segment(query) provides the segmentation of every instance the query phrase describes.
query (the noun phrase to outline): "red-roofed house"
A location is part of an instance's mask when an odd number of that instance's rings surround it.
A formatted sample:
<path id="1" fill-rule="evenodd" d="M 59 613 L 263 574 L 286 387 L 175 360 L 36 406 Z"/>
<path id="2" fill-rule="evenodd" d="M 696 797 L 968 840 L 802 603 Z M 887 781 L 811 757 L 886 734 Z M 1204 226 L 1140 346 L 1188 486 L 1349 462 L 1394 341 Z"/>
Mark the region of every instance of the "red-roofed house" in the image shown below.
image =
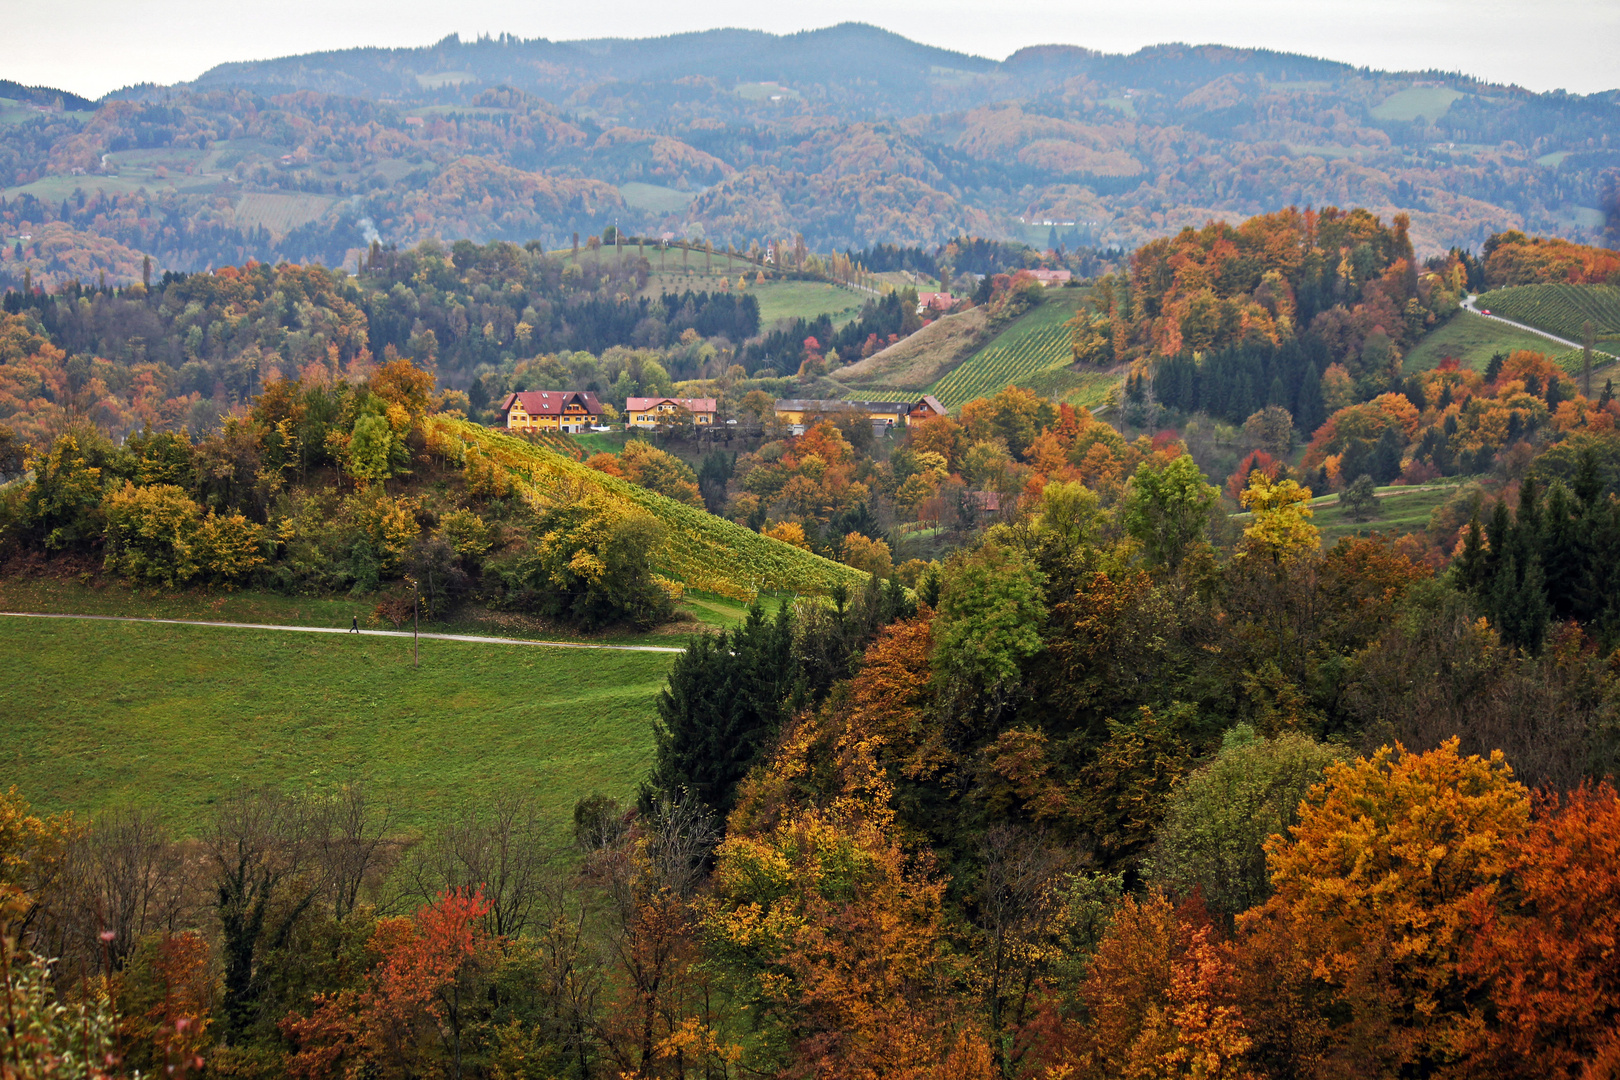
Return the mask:
<path id="1" fill-rule="evenodd" d="M 1043 286 L 1063 285 L 1068 283 L 1072 278 L 1072 272 L 1065 269 L 1056 270 L 1046 269 L 1035 269 L 1027 272 L 1037 280 L 1041 282 Z"/>
<path id="2" fill-rule="evenodd" d="M 691 415 L 693 422 L 698 425 L 708 425 L 714 422 L 717 409 L 716 399 L 703 398 L 649 397 L 628 397 L 626 407 L 626 427 L 655 427 L 662 423 L 674 422 L 683 410 Z"/>
<path id="3" fill-rule="evenodd" d="M 594 393 L 574 391 L 529 391 L 509 394 L 497 406 L 497 415 L 508 429 L 530 430 L 549 429 L 573 433 L 580 432 L 600 421 L 602 408 Z"/>
<path id="4" fill-rule="evenodd" d="M 919 315 L 932 311 L 937 312 L 948 312 L 955 302 L 950 292 L 925 292 L 918 294 L 918 304 L 917 311 Z"/>

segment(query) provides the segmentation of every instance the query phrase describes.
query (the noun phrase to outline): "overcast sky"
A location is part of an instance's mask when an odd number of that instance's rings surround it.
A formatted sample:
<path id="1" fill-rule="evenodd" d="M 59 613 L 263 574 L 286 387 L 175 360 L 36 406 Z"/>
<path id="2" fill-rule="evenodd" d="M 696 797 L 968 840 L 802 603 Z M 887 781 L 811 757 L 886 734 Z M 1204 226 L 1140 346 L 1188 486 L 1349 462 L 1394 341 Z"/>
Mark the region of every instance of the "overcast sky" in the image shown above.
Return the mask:
<path id="1" fill-rule="evenodd" d="M 218 63 L 365 45 L 418 47 L 456 31 L 465 38 L 507 32 L 526 38 L 639 37 L 727 26 L 789 32 L 850 20 L 873 23 L 926 43 L 1000 59 L 1026 44 L 1062 43 L 1118 52 L 1171 41 L 1275 48 L 1385 69 L 1443 69 L 1540 90 L 1563 88 L 1580 94 L 1620 87 L 1620 0 L 1112 0 L 1107 4 L 1086 0 L 839 0 L 792 4 L 754 0 L 597 0 L 591 3 L 534 2 L 530 0 L 335 0 L 80 0 L 69 8 L 36 0 L 3 0 L 6 48 L 0 51 L 0 78 L 66 89 L 92 98 L 137 81 L 168 83 L 191 79 Z"/>

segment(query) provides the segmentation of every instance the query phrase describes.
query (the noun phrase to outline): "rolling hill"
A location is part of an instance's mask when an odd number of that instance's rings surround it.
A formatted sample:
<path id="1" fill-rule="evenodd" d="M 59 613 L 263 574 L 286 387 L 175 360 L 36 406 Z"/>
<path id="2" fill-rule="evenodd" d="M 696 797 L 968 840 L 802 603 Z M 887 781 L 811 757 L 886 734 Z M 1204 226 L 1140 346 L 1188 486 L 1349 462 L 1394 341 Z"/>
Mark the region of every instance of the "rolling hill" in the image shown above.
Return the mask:
<path id="1" fill-rule="evenodd" d="M 447 39 L 419 49 L 356 49 L 220 65 L 187 85 L 130 87 L 91 105 L 25 87 L 30 102 L 0 111 L 0 230 L 19 237 L 55 221 L 108 237 L 175 271 L 277 259 L 346 263 L 371 240 L 404 245 L 425 238 L 559 242 L 615 223 L 629 232 L 747 243 L 801 234 L 812 250 L 862 249 L 877 243 L 939 247 L 964 232 L 1074 250 L 1128 246 L 1214 218 L 1233 220 L 1289 204 L 1360 203 L 1386 216 L 1407 211 L 1420 256 L 1480 245 L 1489 233 L 1515 227 L 1597 243 L 1616 222 L 1613 176 L 1620 153 L 1604 141 L 1620 124 L 1616 95 L 1534 94 L 1453 74 L 1386 72 L 1292 54 L 1215 46 L 1157 45 L 1126 56 L 1064 46 L 1028 47 L 1001 61 L 933 48 L 869 26 L 847 24 L 786 36 L 728 29 L 642 40 Z"/>
<path id="2" fill-rule="evenodd" d="M 581 489 L 598 491 L 633 504 L 659 518 L 669 528 L 669 543 L 654 561 L 663 574 L 694 589 L 747 602 L 763 591 L 824 595 L 840 582 L 855 588 L 867 580 L 860 571 L 754 532 L 747 528 L 614 477 L 608 476 L 549 449 L 466 421 L 440 419 L 460 438 L 517 479 L 523 493 L 543 504 L 556 500 L 577 498 Z"/>

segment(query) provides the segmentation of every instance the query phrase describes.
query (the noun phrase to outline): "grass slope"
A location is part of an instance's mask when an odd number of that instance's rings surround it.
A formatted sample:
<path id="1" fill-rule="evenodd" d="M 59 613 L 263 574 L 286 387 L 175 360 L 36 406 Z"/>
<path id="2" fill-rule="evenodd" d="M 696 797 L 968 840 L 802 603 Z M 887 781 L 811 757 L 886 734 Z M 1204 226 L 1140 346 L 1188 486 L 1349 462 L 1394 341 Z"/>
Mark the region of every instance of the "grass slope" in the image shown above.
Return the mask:
<path id="1" fill-rule="evenodd" d="M 750 284 L 747 292 L 756 297 L 760 306 L 760 326 L 767 331 L 779 321 L 801 318 L 810 321 L 825 313 L 837 327 L 855 318 L 863 304 L 874 297 L 869 293 L 829 283 L 809 281 L 768 281 L 758 285 Z"/>
<path id="2" fill-rule="evenodd" d="M 1465 312 L 1458 312 L 1453 318 L 1424 337 L 1407 355 L 1404 362 L 1404 370 L 1409 373 L 1431 370 L 1448 357 L 1457 359 L 1464 367 L 1483 371 L 1495 353 L 1507 354 L 1523 349 L 1546 353 L 1557 350 L 1559 346 L 1546 338 L 1491 319 Z"/>
<path id="3" fill-rule="evenodd" d="M 673 658 L 663 655 L 424 642 L 421 670 L 412 670 L 409 641 L 188 627 L 65 621 L 0 620 L 0 651 L 13 659 L 0 691 L 0 772 L 40 809 L 89 812 L 131 804 L 155 806 L 176 829 L 194 834 L 207 823 L 212 803 L 241 783 L 317 791 L 351 778 L 365 781 L 405 828 L 421 827 L 440 814 L 516 788 L 533 795 L 548 814 L 561 818 L 577 798 L 595 791 L 628 797 L 651 761 L 654 703 Z"/>
<path id="4" fill-rule="evenodd" d="M 1395 486 L 1377 488 L 1376 515 L 1364 522 L 1355 522 L 1340 504 L 1338 494 L 1313 501 L 1313 523 L 1321 530 L 1323 547 L 1330 547 L 1342 538 L 1376 532 L 1393 535 L 1403 535 L 1426 530 L 1433 511 L 1445 503 L 1454 493 L 1460 482 L 1454 480 L 1430 486 L 1409 487 Z"/>
<path id="5" fill-rule="evenodd" d="M 1073 361 L 1070 331 L 1065 325 L 1086 297 L 1082 291 L 1065 289 L 1049 294 L 1041 305 L 1014 321 L 1011 325 L 933 385 L 932 391 L 944 405 L 953 409 L 970 400 L 991 395 L 1010 385 L 1024 386 L 1060 400 L 1101 395 L 1111 377 L 1094 372 L 1077 372 L 1068 370 Z"/>
<path id="6" fill-rule="evenodd" d="M 739 600 L 751 600 L 758 591 L 825 594 L 840 580 L 854 587 L 867 580 L 859 571 L 756 533 L 734 523 L 589 468 L 567 457 L 465 421 L 444 421 L 526 485 L 531 496 L 541 503 L 577 498 L 579 488 L 596 489 L 636 505 L 660 518 L 669 528 L 669 543 L 655 560 L 663 573 L 695 589 Z"/>
<path id="7" fill-rule="evenodd" d="M 961 313 L 940 318 L 913 334 L 869 357 L 834 372 L 834 377 L 841 383 L 860 389 L 891 388 L 907 392 L 919 392 L 933 384 L 981 346 L 987 337 L 985 309 L 975 308 Z"/>

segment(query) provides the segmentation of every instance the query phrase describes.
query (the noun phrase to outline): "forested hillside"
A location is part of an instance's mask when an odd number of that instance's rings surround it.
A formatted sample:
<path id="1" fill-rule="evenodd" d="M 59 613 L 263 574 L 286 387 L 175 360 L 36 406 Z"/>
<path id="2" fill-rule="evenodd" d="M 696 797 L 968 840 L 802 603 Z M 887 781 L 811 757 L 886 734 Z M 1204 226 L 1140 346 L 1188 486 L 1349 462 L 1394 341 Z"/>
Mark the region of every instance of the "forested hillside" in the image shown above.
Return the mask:
<path id="1" fill-rule="evenodd" d="M 1614 1042 L 1620 817 L 1620 404 L 1609 385 L 1532 349 L 1407 371 L 1406 356 L 1481 288 L 1611 289 L 1612 252 L 1511 232 L 1425 259 L 1405 218 L 1324 207 L 1187 230 L 1149 243 L 1084 289 L 1046 288 L 991 243 L 872 254 L 900 274 L 945 256 L 986 266 L 971 303 L 987 325 L 1072 352 L 1066 374 L 1119 380 L 1095 413 L 1014 384 L 893 432 L 836 407 L 796 434 L 775 415 L 775 394 L 832 385 L 842 368 L 921 324 L 913 290 L 876 294 L 857 312 L 760 327 L 755 281 L 648 296 L 649 260 L 597 245 L 559 254 L 503 242 L 367 249 L 354 271 L 280 263 L 7 293 L 0 338 L 0 558 L 8 594 L 146 613 L 172 603 L 207 605 L 204 626 L 25 620 L 37 658 L 0 686 L 9 751 L 43 793 L 0 793 L 0 941 L 7 1015 L 0 1052 L 110 1078 L 158 1071 L 244 1077 L 713 1078 L 914 1076 L 956 1080 L 1600 1075 Z M 579 634 L 656 628 L 690 590 L 730 615 L 686 639 L 654 701 L 643 656 L 461 641 L 454 648 L 534 649 L 452 673 L 381 658 L 384 639 L 329 635 L 296 651 L 250 635 L 225 664 L 184 634 L 263 634 L 219 625 L 222 609 L 342 598 L 386 625 L 463 611 Z M 674 375 L 717 399 L 718 424 L 522 438 L 474 423 L 494 394 L 535 387 L 668 392 Z M 1433 513 L 1395 528 L 1392 501 L 1423 498 Z M 155 681 L 183 715 L 150 716 Z M 112 758 L 124 783 L 88 782 Z M 231 755 L 218 729 L 252 743 Z"/>
<path id="2" fill-rule="evenodd" d="M 32 90 L 0 119 L 0 278 L 134 277 L 142 255 L 154 258 L 159 273 L 282 259 L 348 264 L 373 240 L 404 247 L 425 238 L 538 241 L 552 249 L 613 224 L 636 234 L 699 237 L 741 247 L 802 236 L 815 251 L 881 244 L 940 246 L 963 233 L 1066 249 L 1128 247 L 1212 218 L 1234 220 L 1289 204 L 1366 206 L 1387 217 L 1406 212 L 1417 252 L 1425 257 L 1513 227 L 1595 243 L 1614 225 L 1616 150 L 1607 144 L 1620 110 L 1612 95 L 1534 94 L 1454 75 L 1379 72 L 1287 54 L 1215 47 L 1157 46 L 1126 57 L 1067 47 L 1027 48 L 1000 62 L 928 48 L 869 27 L 850 25 L 785 37 L 731 30 L 640 41 L 446 40 L 424 49 L 363 49 L 223 66 L 182 87 L 132 87 L 95 104 Z M 78 260 L 56 241 L 76 238 L 95 255 Z"/>

